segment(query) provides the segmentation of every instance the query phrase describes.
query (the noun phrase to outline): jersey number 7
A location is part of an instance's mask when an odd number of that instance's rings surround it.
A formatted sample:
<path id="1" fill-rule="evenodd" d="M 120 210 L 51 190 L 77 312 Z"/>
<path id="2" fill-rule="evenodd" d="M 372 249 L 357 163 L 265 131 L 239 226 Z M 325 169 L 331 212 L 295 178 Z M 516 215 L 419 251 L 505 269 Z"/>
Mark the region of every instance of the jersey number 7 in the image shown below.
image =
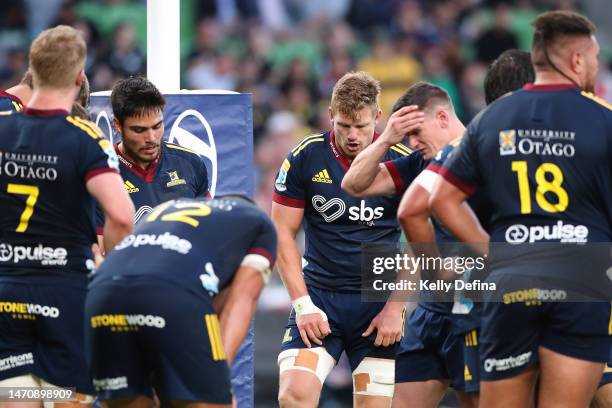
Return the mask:
<path id="1" fill-rule="evenodd" d="M 22 233 L 27 230 L 29 221 L 32 216 L 34 211 L 34 207 L 37 201 L 39 194 L 39 187 L 30 185 L 15 184 L 9 183 L 7 187 L 7 193 L 12 194 L 27 195 L 25 208 L 21 215 L 19 223 L 15 231 Z"/>

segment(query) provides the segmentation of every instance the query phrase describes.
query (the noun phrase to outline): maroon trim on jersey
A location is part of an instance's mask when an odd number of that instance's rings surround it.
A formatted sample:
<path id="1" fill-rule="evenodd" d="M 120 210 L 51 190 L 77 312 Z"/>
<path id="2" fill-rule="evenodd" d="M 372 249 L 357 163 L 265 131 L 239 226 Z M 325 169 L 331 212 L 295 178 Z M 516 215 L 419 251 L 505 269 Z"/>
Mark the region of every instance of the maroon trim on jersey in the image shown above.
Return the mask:
<path id="1" fill-rule="evenodd" d="M 38 109 L 28 108 L 27 106 L 23 106 L 23 108 L 21 112 L 27 115 L 34 116 L 48 117 L 49 116 L 64 115 L 66 116 L 70 114 L 68 111 L 61 109 Z"/>
<path id="2" fill-rule="evenodd" d="M 275 192 L 274 192 L 272 197 L 272 201 L 277 203 L 283 205 L 296 208 L 304 208 L 305 204 L 304 200 L 296 199 L 284 196 Z"/>
<path id="3" fill-rule="evenodd" d="M 6 97 L 18 103 L 23 106 L 24 106 L 24 104 L 20 99 L 20 98 L 15 95 L 9 93 L 5 91 L 0 91 L 0 97 Z"/>
<path id="4" fill-rule="evenodd" d="M 114 147 L 119 159 L 120 164 L 122 165 L 144 180 L 145 182 L 149 183 L 153 182 L 156 169 L 161 157 L 162 150 L 162 146 L 160 144 L 160 153 L 156 159 L 146 170 L 132 162 L 125 156 L 122 153 L 118 147 L 118 142 Z"/>
<path id="5" fill-rule="evenodd" d="M 116 174 L 120 173 L 116 170 L 112 168 L 106 167 L 102 167 L 104 168 L 98 168 L 90 170 L 85 174 L 84 178 L 85 182 L 89 181 L 92 178 L 100 174 L 111 172 Z"/>
<path id="6" fill-rule="evenodd" d="M 275 261 L 273 256 L 272 255 L 267 249 L 259 247 L 254 247 L 250 249 L 249 248 L 248 254 L 253 254 L 260 255 L 266 258 L 270 263 L 271 267 L 273 266 Z"/>
<path id="7" fill-rule="evenodd" d="M 580 89 L 574 84 L 566 84 L 568 83 L 562 84 L 563 83 L 557 84 L 537 85 L 533 83 L 528 83 L 524 85 L 523 89 L 530 91 L 557 91 L 574 89 L 576 90 Z"/>
<path id="8" fill-rule="evenodd" d="M 438 174 L 441 174 L 441 170 L 444 168 L 438 164 L 434 163 L 430 163 L 425 169 L 426 170 L 428 170 Z"/>
<path id="9" fill-rule="evenodd" d="M 333 130 L 331 130 L 329 136 L 330 134 L 330 146 L 333 154 L 345 171 L 349 169 L 351 164 L 351 160 L 347 159 L 340 151 L 337 147 L 335 142 L 335 138 Z"/>
<path id="10" fill-rule="evenodd" d="M 403 180 L 397 167 L 393 161 L 385 161 L 383 163 L 389 172 L 393 181 L 396 190 L 396 194 L 401 194 L 405 191 L 406 187 Z"/>
<path id="11" fill-rule="evenodd" d="M 472 185 L 466 182 L 446 168 L 442 167 L 438 173 L 446 180 L 465 193 L 470 196 L 476 192 L 476 188 Z"/>

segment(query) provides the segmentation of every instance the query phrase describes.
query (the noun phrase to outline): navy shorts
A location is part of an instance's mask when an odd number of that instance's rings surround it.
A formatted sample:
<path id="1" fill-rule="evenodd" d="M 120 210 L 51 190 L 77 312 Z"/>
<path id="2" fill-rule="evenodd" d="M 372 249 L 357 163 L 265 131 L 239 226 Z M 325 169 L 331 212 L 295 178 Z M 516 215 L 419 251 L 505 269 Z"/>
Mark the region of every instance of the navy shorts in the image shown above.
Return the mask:
<path id="1" fill-rule="evenodd" d="M 534 297 L 537 291 L 549 291 L 544 280 L 534 281 L 533 277 L 507 273 L 499 275 L 491 275 L 490 280 L 496 282 L 499 293 L 495 295 L 497 300 L 484 303 L 483 307 L 480 346 L 481 379 L 490 381 L 513 377 L 538 364 L 538 348 L 541 346 L 564 355 L 589 361 L 602 362 L 609 361 L 611 339 L 608 333 L 611 314 L 610 302 L 543 302 Z"/>
<path id="2" fill-rule="evenodd" d="M 14 282 L 0 282 L 0 380 L 31 374 L 59 387 L 76 387 L 78 392 L 91 395 L 93 390 L 85 357 L 83 333 L 83 314 L 86 292 L 86 280 L 84 275 L 81 284 L 72 281 L 70 285 L 36 283 L 36 279 L 27 284 Z M 77 282 L 79 277 L 74 277 Z"/>
<path id="3" fill-rule="evenodd" d="M 327 314 L 331 333 L 323 339 L 323 346 L 326 350 L 337 362 L 344 350 L 347 354 L 352 372 L 356 369 L 360 362 L 366 357 L 394 359 L 396 346 L 382 347 L 373 346 L 376 335 L 376 331 L 367 337 L 362 337 L 362 333 L 366 330 L 371 322 L 382 309 L 386 303 L 362 302 L 360 293 L 349 293 L 330 291 L 309 287 L 308 291 L 313 303 Z M 286 326 L 281 350 L 307 348 L 300 336 L 295 319 L 295 313 L 292 309 Z"/>
<path id="4" fill-rule="evenodd" d="M 452 315 L 431 310 L 419 304 L 407 318 L 405 331 L 396 356 L 395 383 L 426 381 L 436 379 L 448 379 L 454 388 L 462 390 L 464 386 L 464 374 L 466 374 L 464 363 L 464 336 L 453 332 Z M 475 374 L 470 371 L 472 379 Z"/>
<path id="5" fill-rule="evenodd" d="M 610 355 L 604 369 L 601 381 L 600 382 L 600 386 L 601 386 L 612 383 L 612 349 L 611 347 L 610 354 Z"/>
<path id="6" fill-rule="evenodd" d="M 122 278 L 95 283 L 89 290 L 85 306 L 86 326 L 86 346 L 88 362 L 92 370 L 93 382 L 101 400 L 119 399 L 137 395 L 152 396 L 153 387 L 162 401 L 177 400 L 196 401 L 217 404 L 231 404 L 231 392 L 229 371 L 221 341 L 219 324 L 210 299 L 207 294 L 187 290 L 162 281 L 140 278 Z"/>

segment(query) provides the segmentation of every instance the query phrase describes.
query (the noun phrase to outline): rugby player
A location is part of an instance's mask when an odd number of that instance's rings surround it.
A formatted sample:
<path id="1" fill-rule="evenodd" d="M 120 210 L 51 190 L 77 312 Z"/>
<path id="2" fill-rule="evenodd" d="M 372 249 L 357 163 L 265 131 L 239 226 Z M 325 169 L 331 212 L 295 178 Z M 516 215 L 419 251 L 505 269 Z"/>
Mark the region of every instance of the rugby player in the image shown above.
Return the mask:
<path id="1" fill-rule="evenodd" d="M 205 196 L 209 189 L 206 165 L 202 157 L 191 150 L 162 140 L 164 132 L 163 112 L 166 102 L 164 96 L 148 79 L 141 77 L 131 77 L 120 81 L 114 86 L 111 95 L 111 102 L 114 116 L 113 124 L 121 136 L 121 141 L 115 145 L 115 150 L 119 158 L 120 170 L 125 189 L 134 203 L 136 209 L 135 222 L 137 222 L 157 205 L 168 200 L 182 197 L 191 198 Z M 98 212 L 98 226 L 102 225 L 102 218 Z"/>
<path id="2" fill-rule="evenodd" d="M 85 358 L 83 334 L 84 305 L 88 275 L 93 267 L 92 245 L 97 237 L 92 223 L 96 199 L 105 215 L 104 240 L 109 251 L 132 230 L 134 210 L 118 173 L 118 159 L 112 147 L 93 123 L 68 115 L 83 81 L 86 46 L 78 31 L 68 26 L 58 26 L 42 32 L 31 44 L 29 61 L 34 87 L 32 97 L 20 113 L 8 112 L 0 116 L 0 206 L 2 210 L 0 253 L 0 387 L 37 387 L 44 386 L 75 387 L 82 400 L 91 401 L 93 389 Z M 19 406 L 42 407 L 42 402 L 34 402 Z M 1 407 L 9 407 L 10 403 L 0 402 Z"/>
<path id="3" fill-rule="evenodd" d="M 271 214 L 279 236 L 279 271 L 293 303 L 278 359 L 280 373 L 279 402 L 281 407 L 317 407 L 322 385 L 344 350 L 347 354 L 353 374 L 354 405 L 361 407 L 387 407 L 393 395 L 394 345 L 401 339 L 404 305 L 398 302 L 361 303 L 361 245 L 374 242 L 398 243 L 400 230 L 395 218 L 399 197 L 384 197 L 360 199 L 346 193 L 340 188 L 343 177 L 357 155 L 377 138 L 374 129 L 380 117 L 379 101 L 380 87 L 379 82 L 364 72 L 349 72 L 335 84 L 329 110 L 333 130 L 307 137 L 292 150 L 282 165 L 276 180 Z M 424 166 L 422 157 L 400 144 L 387 146 L 383 155 L 387 161 L 407 156 L 405 180 L 398 176 L 396 183 L 409 183 Z M 301 260 L 295 237 L 303 221 L 306 237 L 306 252 Z M 397 168 L 390 163 L 390 174 L 399 175 Z"/>
<path id="4" fill-rule="evenodd" d="M 450 378 L 459 400 L 460 406 L 477 406 L 479 383 L 478 330 L 480 323 L 480 303 L 466 303 L 461 301 L 454 304 L 447 303 L 445 312 L 452 310 L 450 325 L 446 326 L 446 336 L 429 354 L 429 362 L 417 359 L 418 354 L 413 351 L 407 351 L 410 347 L 410 336 L 406 335 L 402 341 L 402 347 L 396 358 L 396 387 L 394 399 L 394 406 L 435 407 L 449 384 L 446 378 Z M 424 244 L 436 241 L 449 242 L 454 241 L 434 220 L 435 234 L 430 222 L 429 197 L 432 188 L 438 177 L 437 173 L 442 164 L 453 151 L 463 135 L 462 131 L 459 137 L 441 149 L 429 165 L 414 181 L 403 196 L 398 213 L 398 217 L 409 242 Z M 502 96 L 521 87 L 525 84 L 534 80 L 534 73 L 529 53 L 521 50 L 506 50 L 490 66 L 485 77 L 485 99 L 488 104 Z M 435 320 L 418 324 L 424 320 L 415 319 L 408 322 L 408 331 L 420 328 L 418 337 L 425 344 L 434 342 L 445 330 L 436 331 Z M 485 229 L 488 223 L 489 213 L 487 200 L 476 194 L 468 201 Z M 414 372 L 419 367 L 430 367 L 430 371 L 420 378 L 422 382 L 399 382 L 401 378 Z M 427 132 L 422 130 L 413 137 L 423 144 L 427 144 Z M 435 367 L 447 367 L 436 372 Z M 459 247 L 454 251 L 463 251 Z M 460 277 L 453 274 L 455 279 Z M 427 346 L 420 350 L 425 351 Z"/>
<path id="5" fill-rule="evenodd" d="M 94 385 L 105 405 L 111 407 L 153 407 L 153 388 L 159 397 L 162 406 L 229 407 L 231 402 L 229 366 L 248 330 L 261 291 L 270 274 L 276 251 L 276 232 L 269 218 L 246 198 L 233 196 L 212 199 L 182 199 L 169 201 L 158 206 L 137 225 L 133 234 L 120 243 L 102 264 L 91 283 L 86 304 L 86 333 L 88 357 L 92 369 Z"/>
<path id="6" fill-rule="evenodd" d="M 572 242 L 611 242 L 612 184 L 609 177 L 612 140 L 612 113 L 609 105 L 592 94 L 598 69 L 599 46 L 594 36 L 595 27 L 588 19 L 574 12 L 556 11 L 542 14 L 534 20 L 532 59 L 536 75 L 535 82 L 491 105 L 468 126 L 466 134 L 440 172 L 443 178 L 435 185 L 430 203 L 434 212 L 448 230 L 461 240 L 474 244 L 488 244 L 489 237 L 464 201 L 477 191 L 491 202 L 490 241 L 515 244 L 523 239 L 533 242 L 561 242 L 569 237 L 558 232 L 562 224 Z M 610 304 L 605 302 L 534 302 L 528 301 L 487 302 L 483 304 L 480 343 L 481 407 L 533 406 L 533 389 L 539 374 L 539 390 L 535 403 L 540 407 L 583 407 L 588 405 L 595 392 L 610 351 Z M 496 282 L 502 295 L 534 288 L 534 280 L 571 279 L 583 266 L 585 260 L 566 256 L 576 245 L 559 244 L 544 251 L 539 245 L 524 246 L 518 251 L 500 250 L 491 266 L 490 281 Z M 537 228 L 550 231 L 544 236 L 529 235 Z M 578 288 L 582 283 L 577 279 L 573 284 Z M 543 132 L 550 136 L 542 139 Z"/>

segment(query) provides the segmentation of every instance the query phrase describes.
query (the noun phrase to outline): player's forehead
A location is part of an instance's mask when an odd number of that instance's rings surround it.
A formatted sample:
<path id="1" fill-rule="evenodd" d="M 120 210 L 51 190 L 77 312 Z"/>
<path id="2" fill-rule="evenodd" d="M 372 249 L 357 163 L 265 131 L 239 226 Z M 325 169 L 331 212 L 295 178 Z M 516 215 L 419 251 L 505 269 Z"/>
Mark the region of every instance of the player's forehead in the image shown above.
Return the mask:
<path id="1" fill-rule="evenodd" d="M 140 113 L 129 116 L 125 118 L 124 122 L 124 126 L 137 127 L 151 127 L 157 124 L 161 121 L 163 125 L 163 114 L 161 110 L 148 110 Z"/>
<path id="2" fill-rule="evenodd" d="M 351 125 L 368 124 L 373 120 L 375 116 L 375 112 L 373 112 L 371 107 L 366 106 L 355 112 L 353 116 L 339 111 L 334 114 L 333 117 L 334 120 L 339 123 Z"/>

